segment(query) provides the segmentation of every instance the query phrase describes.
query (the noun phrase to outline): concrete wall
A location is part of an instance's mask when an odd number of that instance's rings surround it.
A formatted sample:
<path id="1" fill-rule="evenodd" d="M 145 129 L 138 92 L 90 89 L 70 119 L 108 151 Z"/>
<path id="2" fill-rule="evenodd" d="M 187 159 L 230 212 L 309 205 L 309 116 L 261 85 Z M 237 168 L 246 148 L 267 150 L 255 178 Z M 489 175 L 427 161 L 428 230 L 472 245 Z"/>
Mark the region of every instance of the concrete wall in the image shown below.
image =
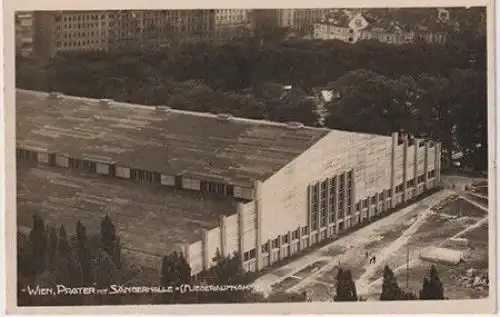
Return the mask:
<path id="1" fill-rule="evenodd" d="M 265 182 L 262 187 L 262 227 L 263 241 L 298 227 L 307 225 L 308 201 L 307 189 L 310 184 L 341 173 L 350 169 L 354 169 L 355 185 L 355 200 L 363 199 L 390 187 L 392 139 L 391 137 L 352 133 L 341 131 L 331 131 L 329 134 L 296 159 Z M 400 154 L 396 157 L 402 167 L 402 146 L 397 149 Z M 402 171 L 399 176 L 402 181 Z"/>

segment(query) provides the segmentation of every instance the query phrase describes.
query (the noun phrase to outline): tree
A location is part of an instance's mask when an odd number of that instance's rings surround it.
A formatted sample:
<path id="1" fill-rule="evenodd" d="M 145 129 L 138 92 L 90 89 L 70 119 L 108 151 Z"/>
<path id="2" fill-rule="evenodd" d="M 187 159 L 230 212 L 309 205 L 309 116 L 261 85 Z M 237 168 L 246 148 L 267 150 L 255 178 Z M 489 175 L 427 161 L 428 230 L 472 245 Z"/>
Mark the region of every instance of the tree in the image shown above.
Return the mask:
<path id="1" fill-rule="evenodd" d="M 339 268 L 336 278 L 336 293 L 334 297 L 334 301 L 358 301 L 358 298 L 355 283 L 352 278 L 351 270 L 344 270 L 341 268 Z"/>
<path id="2" fill-rule="evenodd" d="M 33 251 L 33 260 L 36 272 L 43 272 L 46 266 L 45 264 L 46 262 L 47 240 L 44 221 L 41 217 L 36 214 L 33 217 L 33 225 L 29 237 Z"/>
<path id="3" fill-rule="evenodd" d="M 380 297 L 380 301 L 395 300 L 410 300 L 417 299 L 413 293 L 403 291 L 399 286 L 397 280 L 393 271 L 387 266 L 385 266 L 383 276 L 383 280 L 382 291 Z"/>
<path id="4" fill-rule="evenodd" d="M 359 69 L 349 72 L 335 81 L 328 84 L 327 88 L 333 91 L 335 98 L 325 106 L 329 112 L 326 121 L 328 127 L 332 128 L 371 133 L 386 134 L 404 129 L 415 132 L 416 128 L 416 111 L 415 100 L 417 96 L 414 80 L 410 77 L 401 77 L 394 80 L 371 71 L 363 69 Z"/>
<path id="5" fill-rule="evenodd" d="M 50 228 L 49 232 L 48 245 L 47 255 L 48 269 L 52 269 L 56 258 L 58 239 L 57 232 L 55 228 Z"/>
<path id="6" fill-rule="evenodd" d="M 441 300 L 445 299 L 444 296 L 444 289 L 439 277 L 436 267 L 432 265 L 429 272 L 429 277 L 424 277 L 422 289 L 420 291 L 420 296 L 419 296 L 421 300 Z"/>
<path id="7" fill-rule="evenodd" d="M 82 271 L 82 279 L 83 285 L 91 285 L 93 281 L 92 272 L 92 261 L 90 251 L 90 247 L 86 232 L 86 229 L 79 220 L 76 227 L 77 249 L 79 263 Z"/>
<path id="8" fill-rule="evenodd" d="M 115 227 L 108 215 L 106 215 L 103 219 L 101 223 L 101 246 L 103 250 L 109 254 L 115 263 L 115 264 L 120 269 L 120 257 L 121 251 L 119 237 L 117 236 Z"/>
<path id="9" fill-rule="evenodd" d="M 81 269 L 77 260 L 76 260 L 64 226 L 61 225 L 59 231 L 59 237 L 57 245 L 56 262 L 55 260 L 54 266 L 51 272 L 53 276 L 55 281 L 60 284 L 67 286 L 82 286 Z"/>
<path id="10" fill-rule="evenodd" d="M 191 275 L 191 269 L 185 258 L 182 254 L 178 254 L 176 251 L 171 254 L 163 257 L 161 268 L 161 285 L 168 286 L 176 286 L 180 285 L 184 283 L 189 283 Z"/>

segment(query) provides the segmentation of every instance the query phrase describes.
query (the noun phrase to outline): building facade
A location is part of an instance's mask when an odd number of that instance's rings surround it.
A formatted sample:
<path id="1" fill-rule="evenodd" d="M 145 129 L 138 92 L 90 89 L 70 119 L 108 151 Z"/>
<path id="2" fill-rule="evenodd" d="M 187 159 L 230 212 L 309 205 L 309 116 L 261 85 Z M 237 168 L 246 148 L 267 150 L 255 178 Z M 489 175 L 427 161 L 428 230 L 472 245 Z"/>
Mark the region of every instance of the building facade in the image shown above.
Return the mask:
<path id="1" fill-rule="evenodd" d="M 38 11 L 34 13 L 34 31 L 35 51 L 42 56 L 53 56 L 59 52 L 98 51 L 111 51 L 117 49 L 142 49 L 146 47 L 160 47 L 189 42 L 232 39 L 239 37 L 248 36 L 249 28 L 248 10 L 231 10 L 137 10 L 91 11 Z"/>
<path id="2" fill-rule="evenodd" d="M 154 108 L 119 104 L 109 100 L 93 100 L 73 97 L 69 98 L 55 93 L 47 94 L 23 92 L 19 94 L 17 107 L 25 113 L 35 105 L 42 103 L 71 107 L 73 116 L 60 118 L 60 122 L 77 120 L 91 109 L 94 114 L 94 121 L 85 121 L 85 132 L 81 128 L 64 131 L 65 139 L 49 139 L 52 129 L 61 133 L 61 128 L 46 125 L 47 116 L 24 118 L 30 121 L 29 129 L 43 126 L 46 131 L 37 138 L 37 130 L 18 130 L 17 158 L 61 168 L 82 169 L 86 172 L 158 186 L 231 198 L 237 201 L 234 212 L 220 217 L 219 225 L 202 231 L 198 241 L 185 243 L 181 248 L 195 275 L 214 265 L 213 260 L 218 251 L 225 255 L 239 254 L 246 270 L 255 271 L 341 233 L 384 214 L 440 185 L 441 143 L 411 138 L 395 133 L 388 136 L 306 127 L 299 123 L 276 123 L 217 115 L 184 112 L 163 107 Z M 142 132 L 134 136 L 129 132 L 125 138 L 118 130 L 130 131 L 135 127 Z M 188 127 L 202 123 L 209 134 Z M 116 131 L 103 137 L 109 126 L 114 126 Z M 160 126 L 169 133 L 157 134 Z M 58 149 L 58 142 L 62 142 L 63 150 Z M 120 107 L 127 107 L 128 111 L 120 111 Z M 52 116 L 62 116 L 60 110 Z M 100 110 L 105 116 L 98 116 Z"/>
<path id="3" fill-rule="evenodd" d="M 33 53 L 33 41 L 34 33 L 33 20 L 33 12 L 15 12 L 15 41 L 16 55 L 28 56 Z"/>
<path id="4" fill-rule="evenodd" d="M 440 184 L 440 143 L 418 140 L 411 140 L 394 132 L 391 138 L 367 135 L 358 140 L 348 133 L 332 132 L 265 182 L 255 182 L 252 193 L 253 201 L 239 204 L 237 214 L 221 218 L 220 226 L 211 230 L 205 230 L 199 242 L 185 246 L 184 252 L 195 274 L 214 265 L 212 259 L 218 250 L 227 255 L 239 253 L 246 271 L 256 271 L 327 239 L 334 239 L 336 235 L 386 213 L 411 199 L 419 196 Z"/>
<path id="5" fill-rule="evenodd" d="M 251 10 L 247 9 L 216 9 L 214 13 L 214 30 L 213 39 L 219 41 L 223 41 L 232 40 L 240 38 L 250 37 L 252 33 L 251 32 L 251 25 L 250 14 Z"/>
<path id="6" fill-rule="evenodd" d="M 289 29 L 294 32 L 307 34 L 312 36 L 313 23 L 318 20 L 322 19 L 328 10 L 326 9 L 279 9 L 277 13 L 278 15 L 278 23 L 280 27 L 285 27 Z"/>

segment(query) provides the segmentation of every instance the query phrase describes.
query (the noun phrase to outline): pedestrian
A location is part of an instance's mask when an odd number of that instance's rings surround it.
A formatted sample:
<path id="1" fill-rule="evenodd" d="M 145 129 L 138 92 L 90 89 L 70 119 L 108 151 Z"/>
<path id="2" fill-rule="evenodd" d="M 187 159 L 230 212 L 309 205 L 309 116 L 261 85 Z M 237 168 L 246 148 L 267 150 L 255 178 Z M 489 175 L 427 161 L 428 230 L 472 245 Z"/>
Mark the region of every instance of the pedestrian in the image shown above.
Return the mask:
<path id="1" fill-rule="evenodd" d="M 367 252 L 365 252 L 365 259 L 368 259 L 369 257 L 369 253 Z"/>

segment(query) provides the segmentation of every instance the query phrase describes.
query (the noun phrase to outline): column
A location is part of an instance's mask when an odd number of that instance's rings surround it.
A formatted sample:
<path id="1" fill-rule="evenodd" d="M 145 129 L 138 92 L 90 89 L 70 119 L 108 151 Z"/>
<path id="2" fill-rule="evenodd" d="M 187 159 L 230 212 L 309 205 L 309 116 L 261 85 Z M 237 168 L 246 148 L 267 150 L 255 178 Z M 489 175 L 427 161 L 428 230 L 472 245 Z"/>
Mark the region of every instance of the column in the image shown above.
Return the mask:
<path id="1" fill-rule="evenodd" d="M 322 183 L 320 182 L 319 181 L 316 187 L 316 193 L 318 208 L 316 216 L 317 229 L 316 232 L 316 243 L 320 241 L 321 223 L 321 212 L 322 214 L 321 207 L 321 191 Z"/>
<path id="2" fill-rule="evenodd" d="M 183 245 L 183 255 L 187 263 L 190 264 L 190 244 L 187 243 Z"/>
<path id="3" fill-rule="evenodd" d="M 398 134 L 399 133 L 396 132 L 392 133 L 392 142 L 391 163 L 391 191 L 390 189 L 391 197 L 391 208 L 395 208 L 396 184 L 396 151 L 398 143 Z"/>
<path id="4" fill-rule="evenodd" d="M 407 174 L 408 160 L 408 144 L 409 142 L 407 133 L 402 135 L 403 143 L 403 202 L 406 202 L 408 199 L 407 190 L 408 172 Z"/>
<path id="5" fill-rule="evenodd" d="M 202 264 L 203 270 L 207 270 L 209 267 L 209 263 L 208 244 L 208 231 L 205 229 L 203 229 L 202 232 Z"/>
<path id="6" fill-rule="evenodd" d="M 436 142 L 435 147 L 435 165 L 434 163 L 435 169 L 435 179 L 436 185 L 434 186 L 440 186 L 440 179 L 441 159 L 441 142 Z"/>
<path id="7" fill-rule="evenodd" d="M 292 236 L 292 231 L 288 231 L 288 249 L 287 256 L 290 256 L 292 252 L 292 240 L 293 234 Z M 280 259 L 282 259 L 286 256 L 282 256 L 282 250 L 280 250 Z"/>
<path id="8" fill-rule="evenodd" d="M 283 236 L 281 235 L 279 235 L 278 240 L 278 259 L 281 259 L 282 257 L 281 252 L 283 244 Z"/>
<path id="9" fill-rule="evenodd" d="M 244 232 L 243 211 L 243 203 L 239 203 L 237 204 L 238 224 L 238 234 L 239 250 L 239 254 L 241 262 L 242 264 L 244 261 Z"/>
<path id="10" fill-rule="evenodd" d="M 302 227 L 299 226 L 298 231 L 298 237 L 299 241 L 298 248 L 299 253 L 303 248 L 302 246 L 303 244 L 302 237 L 303 239 L 302 232 Z"/>
<path id="11" fill-rule="evenodd" d="M 220 251 L 223 256 L 227 256 L 228 255 L 227 244 L 227 233 L 226 216 L 222 215 L 221 214 L 220 221 L 220 240 L 221 242 Z"/>
<path id="12" fill-rule="evenodd" d="M 355 181 L 355 177 L 354 170 L 353 168 L 350 172 L 351 172 L 351 193 L 350 191 L 351 199 L 351 210 L 353 217 L 357 217 L 356 214 L 357 213 L 356 208 L 357 199 L 356 201 Z M 361 219 L 361 212 L 360 214 L 360 221 Z"/>
<path id="13" fill-rule="evenodd" d="M 345 170 L 343 173 L 344 180 L 343 185 L 344 199 L 343 197 L 344 209 L 344 228 L 346 229 L 351 226 L 350 225 L 352 216 L 352 209 L 351 211 L 351 215 L 348 214 L 348 210 L 347 187 L 347 173 Z M 349 223 L 349 227 L 348 225 Z"/>
<path id="14" fill-rule="evenodd" d="M 261 270 L 262 266 L 262 257 L 261 253 L 262 249 L 261 247 L 262 243 L 262 208 L 261 189 L 261 185 L 262 185 L 260 181 L 254 181 L 255 199 L 255 215 L 256 219 L 255 224 L 256 222 L 256 255 L 257 259 L 256 266 L 257 271 Z"/>
<path id="15" fill-rule="evenodd" d="M 414 181 L 413 185 L 414 187 L 414 196 L 417 196 L 417 191 L 418 167 L 418 151 L 420 146 L 420 142 L 416 139 L 415 138 L 414 147 L 414 171 L 413 175 Z"/>
<path id="16" fill-rule="evenodd" d="M 424 152 L 425 150 L 424 157 L 424 189 L 427 190 L 428 188 L 428 161 L 429 145 L 429 141 L 425 140 L 427 141 L 424 141 Z"/>
<path id="17" fill-rule="evenodd" d="M 308 222 L 307 226 L 308 228 L 308 232 L 307 234 L 309 238 L 309 240 L 312 235 L 311 233 L 312 231 L 312 206 L 313 188 L 314 188 L 313 185 L 308 185 L 308 213 L 307 218 Z"/>
<path id="18" fill-rule="evenodd" d="M 382 212 L 380 210 L 379 208 L 380 198 L 379 196 L 381 195 L 378 193 L 376 194 L 375 195 L 375 214 L 377 215 Z"/>

